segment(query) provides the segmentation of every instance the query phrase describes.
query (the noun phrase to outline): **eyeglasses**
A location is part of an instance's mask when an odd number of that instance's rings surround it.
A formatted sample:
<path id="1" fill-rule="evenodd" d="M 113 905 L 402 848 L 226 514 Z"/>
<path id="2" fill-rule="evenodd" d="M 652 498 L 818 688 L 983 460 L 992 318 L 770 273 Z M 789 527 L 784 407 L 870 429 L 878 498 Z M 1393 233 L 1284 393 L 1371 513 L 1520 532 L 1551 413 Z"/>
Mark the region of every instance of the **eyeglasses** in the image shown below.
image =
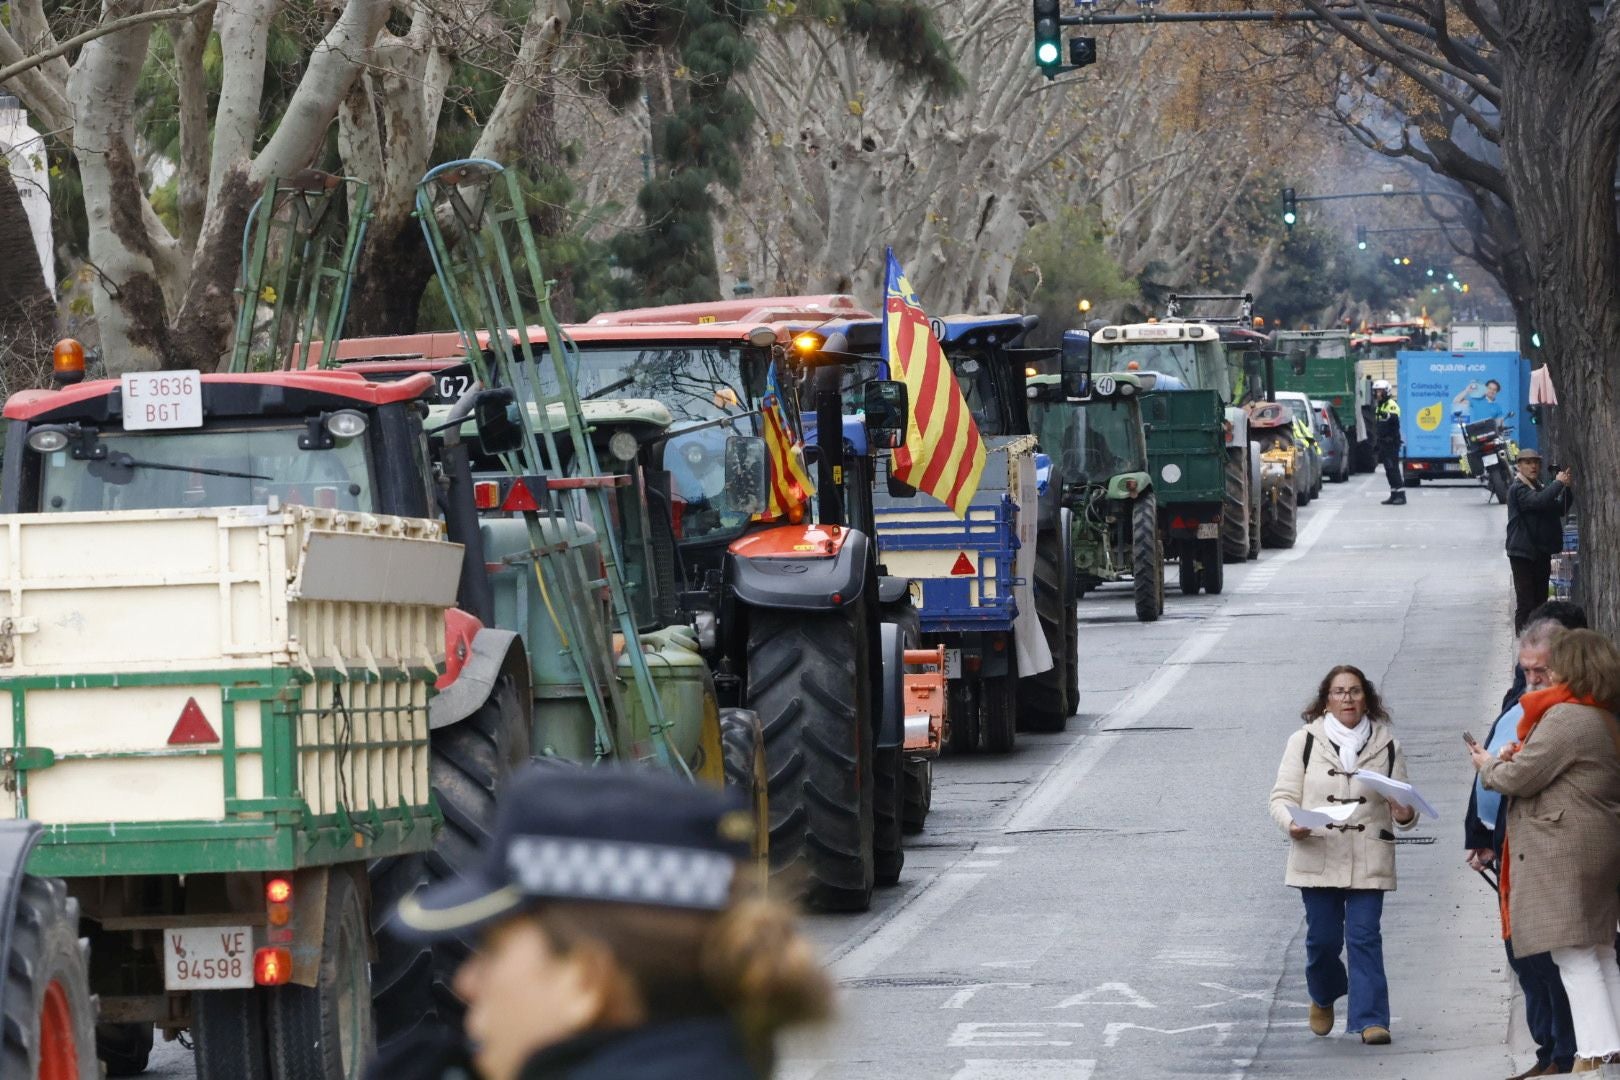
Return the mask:
<path id="1" fill-rule="evenodd" d="M 1364 689 L 1360 687 L 1354 687 L 1352 688 L 1338 688 L 1330 690 L 1329 696 L 1336 699 L 1353 699 L 1365 697 Z"/>

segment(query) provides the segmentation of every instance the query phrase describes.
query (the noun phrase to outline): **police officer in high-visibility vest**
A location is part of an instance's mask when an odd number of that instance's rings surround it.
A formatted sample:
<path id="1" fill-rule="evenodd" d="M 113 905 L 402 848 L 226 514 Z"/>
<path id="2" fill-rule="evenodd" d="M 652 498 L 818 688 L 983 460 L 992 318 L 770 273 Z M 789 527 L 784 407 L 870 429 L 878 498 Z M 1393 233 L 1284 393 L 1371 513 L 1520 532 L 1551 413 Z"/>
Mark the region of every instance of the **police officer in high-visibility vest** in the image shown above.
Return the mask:
<path id="1" fill-rule="evenodd" d="M 1388 497 L 1383 501 L 1383 505 L 1404 505 L 1406 501 L 1400 459 L 1402 440 L 1400 425 L 1400 410 L 1388 380 L 1375 380 L 1373 384 L 1377 451 L 1391 489 Z"/>

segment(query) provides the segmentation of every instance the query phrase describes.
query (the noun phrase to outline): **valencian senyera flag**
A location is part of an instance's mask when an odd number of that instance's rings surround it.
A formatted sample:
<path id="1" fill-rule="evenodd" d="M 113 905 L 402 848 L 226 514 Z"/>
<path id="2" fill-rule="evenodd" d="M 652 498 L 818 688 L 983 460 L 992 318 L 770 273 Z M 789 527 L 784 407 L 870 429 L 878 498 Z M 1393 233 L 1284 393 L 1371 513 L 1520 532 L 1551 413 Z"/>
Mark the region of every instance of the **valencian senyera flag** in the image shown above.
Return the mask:
<path id="1" fill-rule="evenodd" d="M 911 409 L 905 444 L 894 452 L 890 470 L 897 479 L 942 501 L 962 518 L 978 488 L 986 457 L 984 444 L 952 369 L 891 248 L 887 252 L 883 339 L 883 354 L 893 376 L 906 384 Z"/>
<path id="2" fill-rule="evenodd" d="M 802 520 L 809 499 L 814 493 L 815 487 L 806 470 L 801 441 L 789 423 L 783 408 L 775 363 L 767 371 L 765 390 L 761 404 L 761 415 L 764 438 L 767 450 L 770 488 L 767 508 L 760 517 L 765 520 Z"/>

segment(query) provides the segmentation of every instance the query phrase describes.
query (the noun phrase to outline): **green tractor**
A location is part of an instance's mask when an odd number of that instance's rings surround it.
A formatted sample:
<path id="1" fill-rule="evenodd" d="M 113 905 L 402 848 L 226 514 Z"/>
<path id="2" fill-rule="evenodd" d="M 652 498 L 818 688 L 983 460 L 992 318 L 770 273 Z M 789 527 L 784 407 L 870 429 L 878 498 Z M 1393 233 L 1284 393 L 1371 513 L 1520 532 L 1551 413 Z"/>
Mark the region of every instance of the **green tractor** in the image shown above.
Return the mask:
<path id="1" fill-rule="evenodd" d="M 1061 394 L 1059 375 L 1035 375 L 1028 378 L 1031 423 L 1047 453 L 1061 458 L 1061 475 L 1070 478 L 1061 497 L 1071 512 L 1071 537 L 1078 595 L 1106 583 L 1132 581 L 1137 618 L 1145 623 L 1157 620 L 1164 608 L 1163 547 L 1160 537 L 1157 502 L 1149 469 L 1141 397 L 1155 385 L 1154 373 L 1114 373 L 1097 376 L 1086 398 L 1066 398 Z"/>

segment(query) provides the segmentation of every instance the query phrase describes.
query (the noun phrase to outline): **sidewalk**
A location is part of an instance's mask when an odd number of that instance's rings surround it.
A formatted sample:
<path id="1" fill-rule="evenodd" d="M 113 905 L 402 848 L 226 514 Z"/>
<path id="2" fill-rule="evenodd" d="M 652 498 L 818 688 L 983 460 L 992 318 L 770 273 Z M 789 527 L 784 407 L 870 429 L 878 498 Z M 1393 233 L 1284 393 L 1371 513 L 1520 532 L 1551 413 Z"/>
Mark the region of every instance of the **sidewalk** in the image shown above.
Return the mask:
<path id="1" fill-rule="evenodd" d="M 1421 580 L 1410 609 L 1407 634 L 1385 671 L 1368 670 L 1390 704 L 1412 779 L 1442 814 L 1439 822 L 1424 822 L 1398 850 L 1398 891 L 1387 899 L 1383 923 L 1386 966 L 1391 992 L 1393 1046 L 1373 1048 L 1343 1034 L 1344 1003 L 1340 1001 L 1338 1031 L 1327 1039 L 1298 1038 L 1296 1016 L 1278 1014 L 1247 1077 L 1408 1078 L 1412 1080 L 1490 1080 L 1513 1075 L 1534 1062 L 1534 1045 L 1525 1029 L 1517 985 L 1505 960 L 1494 891 L 1463 863 L 1461 823 L 1473 774 L 1460 733 L 1468 729 L 1482 739 L 1512 678 L 1511 611 L 1503 591 L 1495 589 L 1496 603 L 1480 604 L 1481 590 L 1464 590 L 1461 597 L 1440 574 Z M 1276 996 L 1280 999 L 1305 999 L 1302 913 Z M 1473 606 L 1472 624 L 1495 631 L 1471 642 L 1453 639 L 1444 630 L 1470 624 L 1458 607 Z M 1483 674 L 1469 687 L 1468 667 Z"/>

